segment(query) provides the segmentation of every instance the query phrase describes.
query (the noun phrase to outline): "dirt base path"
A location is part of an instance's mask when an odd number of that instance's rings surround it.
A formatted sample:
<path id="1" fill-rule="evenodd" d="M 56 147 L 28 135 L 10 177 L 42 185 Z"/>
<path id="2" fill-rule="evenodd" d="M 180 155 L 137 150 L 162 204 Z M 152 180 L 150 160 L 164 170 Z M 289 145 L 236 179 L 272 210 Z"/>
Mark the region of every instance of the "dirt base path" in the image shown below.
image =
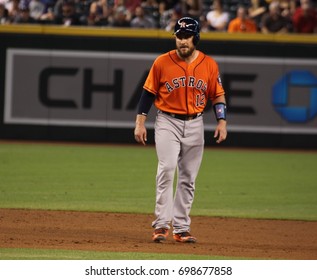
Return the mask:
<path id="1" fill-rule="evenodd" d="M 0 209 L 0 248 L 23 248 L 89 250 L 101 251 L 124 252 L 171 253 L 207 255 L 213 255 L 252 258 L 277 259 L 317 259 L 317 222 L 299 221 L 271 220 L 237 219 L 202 217 L 192 216 L 192 232 L 199 241 L 195 244 L 183 244 L 174 242 L 171 237 L 163 244 L 157 244 L 151 241 L 152 228 L 150 226 L 153 219 L 153 215 L 143 215 L 90 212 L 52 211 L 32 210 Z"/>

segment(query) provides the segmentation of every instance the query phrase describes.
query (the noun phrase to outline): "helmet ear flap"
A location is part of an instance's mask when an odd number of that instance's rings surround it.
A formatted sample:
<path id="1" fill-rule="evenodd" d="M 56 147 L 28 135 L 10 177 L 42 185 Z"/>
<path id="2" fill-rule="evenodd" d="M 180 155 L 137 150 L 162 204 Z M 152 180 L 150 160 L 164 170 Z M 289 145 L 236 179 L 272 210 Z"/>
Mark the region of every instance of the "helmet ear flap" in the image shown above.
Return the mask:
<path id="1" fill-rule="evenodd" d="M 196 47 L 199 42 L 200 38 L 200 34 L 198 33 L 199 34 L 195 34 L 193 39 L 193 43 Z"/>

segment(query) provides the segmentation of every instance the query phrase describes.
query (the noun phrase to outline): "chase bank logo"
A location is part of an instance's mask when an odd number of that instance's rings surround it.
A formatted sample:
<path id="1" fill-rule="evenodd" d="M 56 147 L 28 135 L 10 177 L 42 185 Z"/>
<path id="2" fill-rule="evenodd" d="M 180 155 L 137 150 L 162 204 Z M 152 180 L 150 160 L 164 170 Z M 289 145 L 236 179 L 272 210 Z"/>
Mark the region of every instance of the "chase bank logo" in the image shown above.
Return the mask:
<path id="1" fill-rule="evenodd" d="M 272 101 L 273 105 L 275 109 L 282 117 L 289 122 L 298 123 L 303 123 L 308 121 L 314 118 L 317 114 L 317 79 L 311 72 L 302 70 L 295 70 L 286 74 L 274 84 L 273 88 Z M 289 105 L 289 99 L 290 89 L 296 90 L 296 87 L 308 88 L 309 92 L 309 101 L 307 106 L 299 106 Z"/>

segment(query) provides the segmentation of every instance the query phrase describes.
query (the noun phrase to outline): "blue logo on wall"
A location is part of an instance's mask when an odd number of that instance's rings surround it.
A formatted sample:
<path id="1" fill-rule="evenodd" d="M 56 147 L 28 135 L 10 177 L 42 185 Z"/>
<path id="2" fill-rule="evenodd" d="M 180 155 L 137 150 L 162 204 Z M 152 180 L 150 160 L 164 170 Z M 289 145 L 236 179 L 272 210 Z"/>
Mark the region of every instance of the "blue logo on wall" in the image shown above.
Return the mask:
<path id="1" fill-rule="evenodd" d="M 295 70 L 288 73 L 275 83 L 273 87 L 273 91 L 272 102 L 274 106 L 276 111 L 286 120 L 290 122 L 302 123 L 310 120 L 314 118 L 317 114 L 317 78 L 313 74 L 308 71 Z M 305 87 L 309 88 L 309 103 L 306 107 L 302 106 L 292 106 L 288 105 L 289 93 L 289 89 L 292 87 Z"/>

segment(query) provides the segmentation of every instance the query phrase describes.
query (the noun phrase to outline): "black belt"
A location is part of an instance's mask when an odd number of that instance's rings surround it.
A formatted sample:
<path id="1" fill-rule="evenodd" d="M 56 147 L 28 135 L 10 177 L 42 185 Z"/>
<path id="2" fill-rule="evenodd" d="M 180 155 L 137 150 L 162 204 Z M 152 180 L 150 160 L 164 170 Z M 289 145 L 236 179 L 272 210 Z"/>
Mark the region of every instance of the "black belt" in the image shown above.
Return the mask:
<path id="1" fill-rule="evenodd" d="M 178 119 L 185 121 L 196 119 L 196 118 L 201 116 L 204 114 L 202 113 L 201 113 L 190 115 L 176 114 L 160 110 L 158 111 L 162 113 L 163 113 L 172 117 Z"/>

